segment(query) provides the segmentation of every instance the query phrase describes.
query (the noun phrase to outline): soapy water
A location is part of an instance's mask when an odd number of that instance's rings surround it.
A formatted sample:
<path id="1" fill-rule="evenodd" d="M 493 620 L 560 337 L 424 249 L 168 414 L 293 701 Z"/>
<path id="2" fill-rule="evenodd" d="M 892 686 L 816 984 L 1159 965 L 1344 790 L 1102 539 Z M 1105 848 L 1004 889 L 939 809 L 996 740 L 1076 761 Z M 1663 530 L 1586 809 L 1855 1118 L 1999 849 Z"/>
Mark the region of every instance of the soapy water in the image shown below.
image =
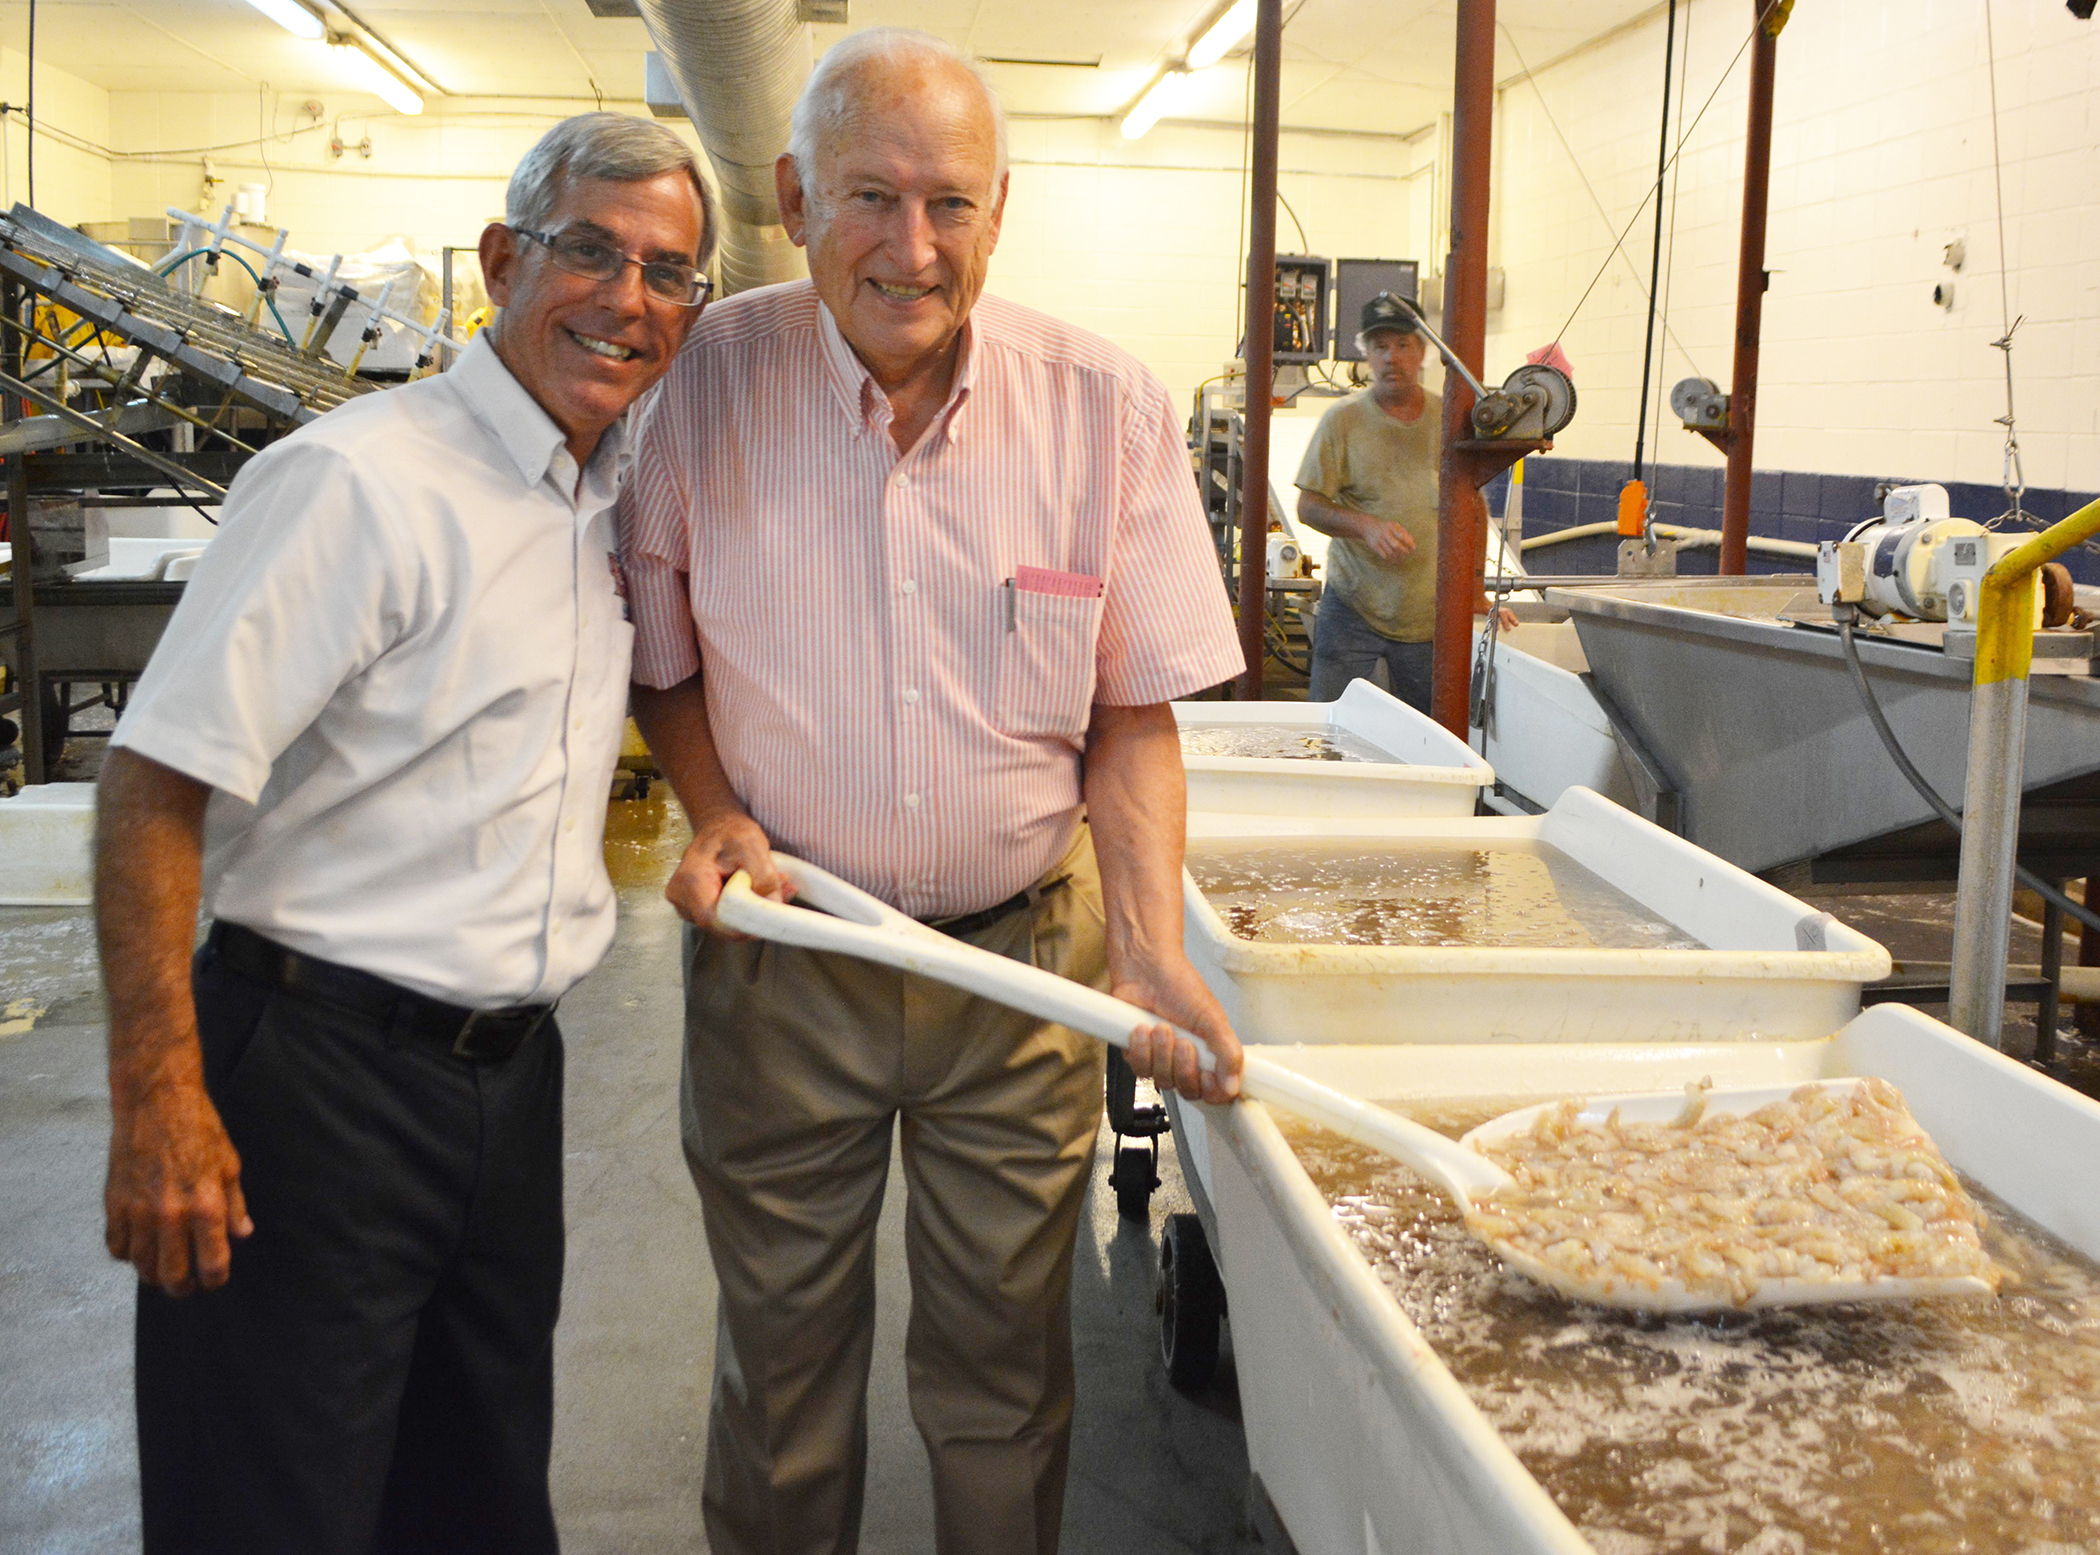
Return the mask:
<path id="1" fill-rule="evenodd" d="M 1985 1248 L 2009 1273 L 2000 1297 L 1671 1317 L 1615 1311 L 1550 1294 L 1508 1270 L 1469 1233 L 1445 1196 L 1399 1164 L 1324 1130 L 1279 1119 L 1299 1159 L 1379 1278 L 1520 1460 L 1602 1555 L 1662 1555 L 1694 1551 L 1744 1555 L 2054 1555 L 2100 1550 L 2100 1268 L 1969 1182 L 1986 1216 Z M 1387 1103 L 1454 1137 L 1508 1106 Z"/>
<path id="2" fill-rule="evenodd" d="M 1235 937 L 1273 943 L 1526 948 L 1701 949 L 1702 943 L 1548 844 L 1520 844 L 1487 848 L 1408 842 L 1372 852 L 1299 844 L 1191 851 L 1187 868 Z"/>
<path id="3" fill-rule="evenodd" d="M 1344 729 L 1283 724 L 1228 724 L 1180 728 L 1182 756 L 1257 758 L 1394 764 L 1402 759 Z"/>

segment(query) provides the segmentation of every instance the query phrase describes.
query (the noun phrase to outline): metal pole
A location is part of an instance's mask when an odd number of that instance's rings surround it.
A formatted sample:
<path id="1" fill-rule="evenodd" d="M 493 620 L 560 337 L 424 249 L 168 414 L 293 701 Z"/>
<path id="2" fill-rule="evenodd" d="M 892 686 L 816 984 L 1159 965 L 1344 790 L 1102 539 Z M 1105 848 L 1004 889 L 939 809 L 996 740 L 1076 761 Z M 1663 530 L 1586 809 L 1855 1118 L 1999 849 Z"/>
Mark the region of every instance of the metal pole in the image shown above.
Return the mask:
<path id="1" fill-rule="evenodd" d="M 1768 204 L 1773 92 L 1777 36 L 1790 9 L 1790 0 L 1752 0 L 1755 32 L 1752 43 L 1734 359 L 1730 403 L 1722 531 L 1717 571 L 1724 575 L 1742 575 L 1746 570 L 1763 293 L 1770 282 L 1764 266 Z"/>
<path id="2" fill-rule="evenodd" d="M 1250 236 L 1245 289 L 1245 400 L 1239 540 L 1238 601 L 1240 639 L 1245 667 L 1234 688 L 1237 700 L 1261 700 L 1264 695 L 1267 535 L 1269 515 L 1269 454 L 1273 383 L 1277 182 L 1282 0 L 1259 0 L 1255 30 L 1252 153 L 1250 180 Z"/>
<path id="3" fill-rule="evenodd" d="M 2100 930 L 2087 923 L 2081 924 L 2078 963 L 2081 967 L 2100 966 Z M 2075 1007 L 2075 1018 L 2079 1031 L 2089 1040 L 2100 1040 L 2100 1003 L 2081 1001 Z M 2100 904 L 2100 891 L 2095 891 L 2095 882 L 2100 876 L 2087 876 L 2080 898 L 2088 905 Z"/>
<path id="4" fill-rule="evenodd" d="M 1950 990 L 1950 1022 L 1970 1036 L 1993 1047 L 2002 1046 L 2003 1009 L 2024 760 L 2024 742 L 2039 566 L 2100 531 L 2100 500 L 2019 545 L 1989 568 L 1980 593 Z"/>
<path id="5" fill-rule="evenodd" d="M 2034 1060 L 2037 1064 L 2055 1061 L 2057 1029 L 2060 1010 L 2064 929 L 2064 911 L 2057 903 L 2045 897 L 2042 924 L 2041 978 L 2048 985 L 2037 1014 Z M 2052 878 L 2048 883 L 2061 891 L 2068 881 Z"/>
<path id="6" fill-rule="evenodd" d="M 2002 1023 L 2021 791 L 2028 692 L 2026 673 L 1984 682 L 1981 668 L 1972 696 L 1959 880 L 1950 981 L 1950 1024 L 1993 1048 L 2002 1047 Z"/>
<path id="7" fill-rule="evenodd" d="M 1496 6 L 1493 0 L 1459 0 L 1454 81 L 1451 246 L 1445 268 L 1443 334 L 1446 342 L 1477 379 L 1481 374 L 1484 351 Z M 1458 445 L 1471 437 L 1472 392 L 1454 373 L 1444 379 L 1433 665 L 1432 715 L 1461 740 L 1467 739 L 1472 622 L 1481 594 L 1485 555 L 1485 502 Z"/>
<path id="8" fill-rule="evenodd" d="M 17 626 L 14 664 L 21 700 L 19 713 L 25 784 L 42 784 L 48 780 L 44 734 L 42 677 L 39 672 L 35 639 L 34 600 L 35 546 L 29 507 L 26 454 L 16 453 L 6 459 L 12 598 Z M 20 332 L 14 331 L 0 352 L 0 359 L 18 375 L 24 353 Z M 0 312 L 12 320 L 24 304 L 22 288 L 9 283 L 0 293 Z M 0 406 L 0 423 L 11 423 L 23 418 L 22 401 L 11 393 Z"/>

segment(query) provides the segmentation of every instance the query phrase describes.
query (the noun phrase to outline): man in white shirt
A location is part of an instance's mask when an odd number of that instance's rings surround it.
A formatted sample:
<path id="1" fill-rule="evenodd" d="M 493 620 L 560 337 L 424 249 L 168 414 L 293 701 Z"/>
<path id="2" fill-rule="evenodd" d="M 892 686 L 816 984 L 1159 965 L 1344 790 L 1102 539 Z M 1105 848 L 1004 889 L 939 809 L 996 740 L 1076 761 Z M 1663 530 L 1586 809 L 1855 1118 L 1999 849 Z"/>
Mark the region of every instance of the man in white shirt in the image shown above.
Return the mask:
<path id="1" fill-rule="evenodd" d="M 479 248 L 497 320 L 444 375 L 354 401 L 256 456 L 232 487 L 222 522 L 117 731 L 101 784 L 96 905 L 110 1009 L 113 1131 L 106 1201 L 109 1251 L 138 1268 L 137 1391 L 146 1552 L 555 1551 L 548 1486 L 554 1328 L 561 1276 L 561 1044 L 552 1006 L 610 944 L 615 904 L 600 855 L 606 800 L 623 720 L 631 644 L 611 511 L 628 460 L 623 413 L 668 368 L 705 296 L 713 208 L 691 153 L 659 125 L 594 113 L 557 125 L 524 160 Z M 215 923 L 191 966 L 200 894 Z"/>

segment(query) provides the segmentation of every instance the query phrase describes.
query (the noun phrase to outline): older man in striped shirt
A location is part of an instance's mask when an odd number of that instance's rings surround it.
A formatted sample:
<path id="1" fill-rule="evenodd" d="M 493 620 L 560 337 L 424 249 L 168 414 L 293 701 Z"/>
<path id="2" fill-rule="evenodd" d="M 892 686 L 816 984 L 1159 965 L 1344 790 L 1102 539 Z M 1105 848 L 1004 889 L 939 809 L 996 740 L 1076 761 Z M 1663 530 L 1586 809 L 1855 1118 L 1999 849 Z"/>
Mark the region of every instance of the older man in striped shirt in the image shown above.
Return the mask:
<path id="1" fill-rule="evenodd" d="M 739 866 L 777 893 L 769 839 L 968 941 L 1112 990 L 1204 1036 L 1223 1058 L 1219 1078 L 1199 1083 L 1193 1047 L 1158 1026 L 1132 1044 L 1137 1067 L 1213 1102 L 1236 1091 L 1239 1052 L 1225 1017 L 1182 954 L 1183 777 L 1170 701 L 1232 676 L 1241 663 L 1175 416 L 1158 381 L 1107 342 L 980 292 L 1006 195 L 1003 125 L 989 90 L 951 48 L 925 35 L 885 29 L 859 33 L 826 53 L 805 90 L 777 176 L 786 230 L 809 250 L 812 281 L 742 295 L 703 318 L 640 434 L 636 478 L 624 505 L 639 718 L 696 831 L 666 894 L 704 930 L 724 879 Z M 689 935 L 683 1132 L 722 1292 L 703 1507 L 716 1555 L 814 1555 L 856 1547 L 865 1468 L 865 1388 L 872 1346 L 874 1234 L 898 1119 L 909 1191 L 905 1242 L 913 1294 L 906 1359 L 914 1414 L 931 1456 L 940 1551 L 1050 1555 L 1058 1543 L 1073 1392 L 1068 1308 L 1072 1250 L 1101 1108 L 1101 1054 L 1089 1040 L 918 979 L 845 958 L 697 933 Z"/>

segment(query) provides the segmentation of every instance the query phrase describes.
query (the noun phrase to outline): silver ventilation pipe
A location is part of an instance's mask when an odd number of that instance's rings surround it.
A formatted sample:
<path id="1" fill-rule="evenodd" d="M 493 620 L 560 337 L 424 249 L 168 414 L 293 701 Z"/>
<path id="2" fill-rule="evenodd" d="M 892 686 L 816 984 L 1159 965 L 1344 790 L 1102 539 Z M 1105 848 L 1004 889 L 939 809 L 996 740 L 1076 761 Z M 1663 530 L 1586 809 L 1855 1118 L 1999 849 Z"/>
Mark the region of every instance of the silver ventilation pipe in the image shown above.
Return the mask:
<path id="1" fill-rule="evenodd" d="M 724 217 L 721 257 L 724 294 L 803 277 L 807 272 L 802 251 L 791 243 L 782 229 L 775 191 L 774 163 L 788 143 L 792 106 L 812 66 L 810 30 L 798 18 L 797 0 L 636 0 L 640 14 L 708 154 L 718 182 Z"/>

